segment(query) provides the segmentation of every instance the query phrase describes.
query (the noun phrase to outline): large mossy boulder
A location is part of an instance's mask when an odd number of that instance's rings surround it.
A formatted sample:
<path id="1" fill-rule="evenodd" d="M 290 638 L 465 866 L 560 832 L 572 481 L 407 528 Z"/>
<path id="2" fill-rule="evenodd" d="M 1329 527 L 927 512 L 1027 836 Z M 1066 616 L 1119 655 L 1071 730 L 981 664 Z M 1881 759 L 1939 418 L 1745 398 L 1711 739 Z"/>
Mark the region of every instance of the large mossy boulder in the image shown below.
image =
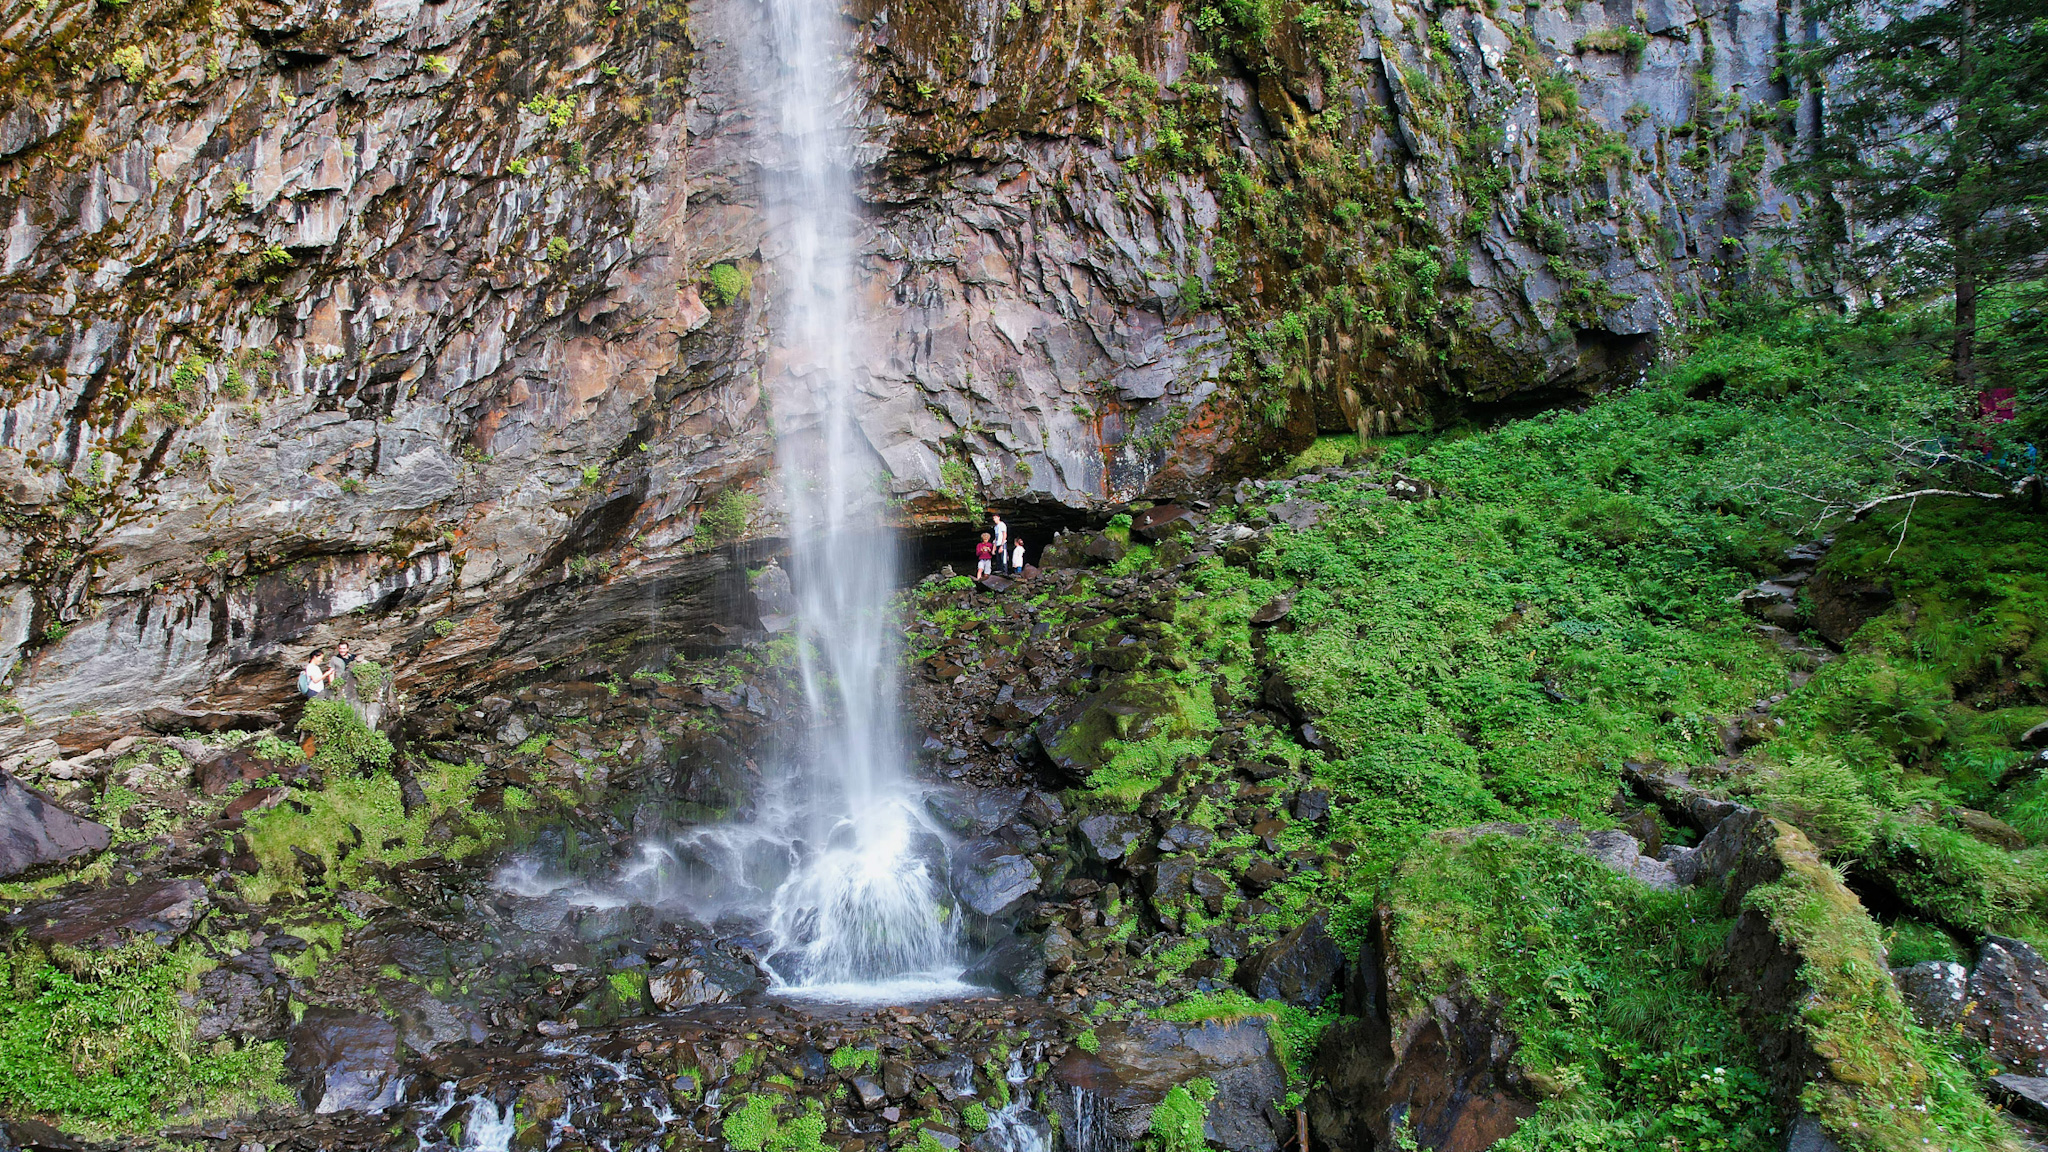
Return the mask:
<path id="1" fill-rule="evenodd" d="M 1215 1092 L 1202 1103 L 1202 1137 L 1209 1143 L 1234 1152 L 1276 1152 L 1282 1142 L 1269 1115 L 1286 1092 L 1286 1081 L 1263 1016 L 1180 1024 L 1137 1019 L 1098 1026 L 1094 1051 L 1076 1045 L 1051 1067 L 1051 1076 L 1057 1089 L 1046 1094 L 1064 1133 L 1096 1132 L 1092 1148 L 1129 1147 L 1154 1131 L 1155 1111 L 1175 1089 L 1205 1079 Z"/>
<path id="2" fill-rule="evenodd" d="M 1034 731 L 1038 742 L 1057 769 L 1075 782 L 1083 782 L 1112 756 L 1106 742 L 1136 743 L 1158 736 L 1180 736 L 1194 733 L 1201 725 L 1192 695 L 1174 682 L 1125 679 L 1078 699 L 1041 719 Z"/>

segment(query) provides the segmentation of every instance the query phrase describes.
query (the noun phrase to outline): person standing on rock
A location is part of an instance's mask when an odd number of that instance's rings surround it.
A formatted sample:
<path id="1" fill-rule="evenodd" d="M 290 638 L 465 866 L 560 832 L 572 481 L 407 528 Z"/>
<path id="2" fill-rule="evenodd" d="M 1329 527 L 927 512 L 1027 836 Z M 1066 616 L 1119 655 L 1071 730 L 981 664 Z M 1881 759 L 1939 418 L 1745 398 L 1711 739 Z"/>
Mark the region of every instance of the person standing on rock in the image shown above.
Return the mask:
<path id="1" fill-rule="evenodd" d="M 976 579 L 992 575 L 992 563 L 998 553 L 997 546 L 991 542 L 991 533 L 983 532 L 975 550 L 976 560 Z"/>
<path id="2" fill-rule="evenodd" d="M 995 554 L 998 563 L 1006 562 L 1008 554 L 1008 527 L 999 514 L 992 514 L 992 525 Z"/>
<path id="3" fill-rule="evenodd" d="M 339 643 L 333 656 L 328 660 L 327 679 L 329 683 L 335 683 L 350 677 L 352 665 L 357 658 L 352 652 L 349 642 L 344 640 Z"/>
<path id="4" fill-rule="evenodd" d="M 1022 576 L 1025 565 L 1025 543 L 1019 538 L 1012 542 L 1009 560 L 1009 574 L 1013 576 Z"/>
<path id="5" fill-rule="evenodd" d="M 328 675 L 323 658 L 325 649 L 316 649 L 310 656 L 298 679 L 298 687 L 300 692 L 310 699 L 316 699 L 324 695 L 328 684 Z"/>

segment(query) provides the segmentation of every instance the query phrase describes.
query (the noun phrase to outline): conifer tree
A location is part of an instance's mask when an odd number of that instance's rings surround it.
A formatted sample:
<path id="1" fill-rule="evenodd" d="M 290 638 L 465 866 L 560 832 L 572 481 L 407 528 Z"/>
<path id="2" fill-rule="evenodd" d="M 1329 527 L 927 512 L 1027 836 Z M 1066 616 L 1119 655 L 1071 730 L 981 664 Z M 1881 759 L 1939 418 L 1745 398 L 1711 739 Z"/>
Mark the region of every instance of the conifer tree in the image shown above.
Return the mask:
<path id="1" fill-rule="evenodd" d="M 1791 66 L 1821 93 L 1821 122 L 1810 152 L 1784 173 L 1791 186 L 1840 202 L 1849 257 L 1877 289 L 1896 299 L 1946 290 L 1955 298 L 1951 369 L 1956 387 L 1972 392 L 1986 384 L 1980 309 L 1986 294 L 2048 272 L 2048 12 L 2038 0 L 1819 0 L 1816 42 L 1791 55 Z M 1990 365 L 1994 377 L 2009 379 L 2013 369 L 2042 362 L 2025 337 L 1993 343 L 2010 362 Z M 2036 381 L 2017 381 L 2029 392 L 2040 388 Z"/>

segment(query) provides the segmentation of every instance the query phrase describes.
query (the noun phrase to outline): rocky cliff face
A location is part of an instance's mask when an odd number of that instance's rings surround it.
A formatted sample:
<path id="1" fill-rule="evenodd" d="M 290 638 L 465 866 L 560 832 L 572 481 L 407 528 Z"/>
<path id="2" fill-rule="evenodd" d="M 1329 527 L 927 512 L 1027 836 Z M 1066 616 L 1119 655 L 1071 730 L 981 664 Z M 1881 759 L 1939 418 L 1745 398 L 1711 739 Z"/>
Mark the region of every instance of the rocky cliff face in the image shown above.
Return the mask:
<path id="1" fill-rule="evenodd" d="M 275 707 L 308 645 L 348 634 L 419 689 L 455 687 L 666 627 L 676 643 L 747 613 L 735 541 L 773 537 L 772 428 L 801 429 L 802 412 L 776 410 L 776 240 L 763 229 L 757 174 L 779 161 L 747 96 L 768 56 L 756 12 L 734 3 L 267 0 L 15 0 L 0 19 L 0 373 L 7 413 L 0 427 L 0 655 L 33 731 L 228 722 Z M 1600 387 L 1633 373 L 1742 265 L 1753 220 L 1794 214 L 1767 179 L 1794 134 L 1796 103 L 1771 77 L 1785 18 L 1768 5 L 1537 6 L 1498 12 L 1401 4 L 920 4 L 867 0 L 852 9 L 851 121 L 859 125 L 866 432 L 910 518 L 941 522 L 980 501 L 1085 507 L 1183 488 L 1325 431 L 1395 432 L 1461 407 Z"/>

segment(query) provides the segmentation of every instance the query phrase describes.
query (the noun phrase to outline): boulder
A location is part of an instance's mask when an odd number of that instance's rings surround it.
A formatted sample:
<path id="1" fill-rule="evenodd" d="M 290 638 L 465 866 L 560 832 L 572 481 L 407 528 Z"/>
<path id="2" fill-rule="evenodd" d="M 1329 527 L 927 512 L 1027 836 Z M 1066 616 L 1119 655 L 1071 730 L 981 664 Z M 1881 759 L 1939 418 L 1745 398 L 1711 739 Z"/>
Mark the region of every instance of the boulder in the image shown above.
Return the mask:
<path id="1" fill-rule="evenodd" d="M 1097 532 L 1084 537 L 1079 549 L 1080 555 L 1093 562 L 1108 565 L 1122 560 L 1129 550 L 1128 541 L 1107 532 Z"/>
<path id="2" fill-rule="evenodd" d="M 111 830 L 104 825 L 74 816 L 47 797 L 25 785 L 11 775 L 0 772 L 0 879 L 16 876 L 33 869 L 61 864 L 76 857 L 105 849 L 111 841 Z"/>
<path id="3" fill-rule="evenodd" d="M 1007 789 L 962 789 L 958 790 L 935 790 L 925 795 L 925 807 L 939 823 L 952 832 L 963 835 L 986 835 L 1004 827 L 1018 814 L 1025 798 L 1023 790 Z"/>
<path id="4" fill-rule="evenodd" d="M 1333 1149 L 1419 1147 L 1441 1152 L 1479 1152 L 1513 1133 L 1522 1120 L 1536 1113 L 1535 1105 L 1515 1092 L 1517 1039 L 1501 1020 L 1499 1004 L 1475 1000 L 1457 989 L 1425 998 L 1401 987 L 1409 980 L 1393 947 L 1392 913 L 1380 908 L 1359 956 L 1352 1016 L 1343 1017 L 1324 1030 L 1318 1042 L 1314 1070 L 1321 1087 L 1306 1101 L 1316 1143 Z M 1395 1137 L 1402 1130 L 1413 1143 L 1403 1146 Z"/>
<path id="5" fill-rule="evenodd" d="M 753 597 L 761 629 L 772 634 L 788 631 L 796 625 L 800 607 L 789 576 L 779 563 L 771 559 L 768 564 L 749 579 L 749 589 Z"/>
<path id="6" fill-rule="evenodd" d="M 1095 1053 L 1073 1046 L 1053 1067 L 1050 1074 L 1058 1090 L 1045 1093 L 1064 1133 L 1098 1130 L 1116 1143 L 1093 1142 L 1097 1149 L 1136 1142 L 1149 1130 L 1152 1110 L 1173 1088 L 1195 1078 L 1208 1078 L 1217 1090 L 1208 1104 L 1203 1133 L 1209 1142 L 1232 1152 L 1277 1152 L 1281 1142 L 1267 1114 L 1286 1091 L 1285 1079 L 1262 1017 L 1182 1025 L 1138 1019 L 1099 1025 Z"/>
<path id="7" fill-rule="evenodd" d="M 1890 608 L 1896 598 L 1888 584 L 1882 581 L 1848 579 L 1824 571 L 1805 586 L 1812 609 L 1812 627 L 1837 648 L 1846 644 L 1863 624 Z"/>
<path id="8" fill-rule="evenodd" d="M 878 1109 L 887 1103 L 888 1097 L 881 1084 L 869 1077 L 856 1075 L 851 1082 L 853 1090 L 862 1108 L 871 1111 Z"/>
<path id="9" fill-rule="evenodd" d="M 221 755 L 199 761 L 195 767 L 195 780 L 203 792 L 209 795 L 218 795 L 237 783 L 248 784 L 272 776 L 291 778 L 296 776 L 302 762 L 286 763 L 260 757 L 252 748 L 243 747 L 230 750 Z"/>
<path id="10" fill-rule="evenodd" d="M 1164 504 L 1133 515 L 1130 530 L 1131 535 L 1142 541 L 1155 544 L 1189 532 L 1198 524 L 1198 518 L 1191 510 L 1176 504 Z"/>
<path id="11" fill-rule="evenodd" d="M 1033 789 L 1026 797 L 1019 810 L 1019 814 L 1036 829 L 1044 830 L 1064 823 L 1067 814 L 1064 804 L 1053 794 Z"/>
<path id="12" fill-rule="evenodd" d="M 1318 912 L 1303 924 L 1273 942 L 1236 969 L 1236 981 L 1257 1000 L 1275 1000 L 1314 1008 L 1337 996 L 1345 968 L 1343 951 L 1328 931 L 1326 914 Z"/>
<path id="13" fill-rule="evenodd" d="M 656 966 L 648 980 L 649 996 L 659 1011 L 673 1012 L 704 1004 L 727 1003 L 761 991 L 767 984 L 753 964 L 712 947 L 703 947 L 686 956 L 664 961 Z"/>
<path id="14" fill-rule="evenodd" d="M 1317 502 L 1303 499 L 1290 499 L 1269 506 L 1267 510 L 1273 520 L 1295 531 L 1305 531 L 1314 527 L 1327 510 L 1327 506 Z"/>
<path id="15" fill-rule="evenodd" d="M 2048 1123 L 2048 1078 L 2030 1077 L 2011 1074 L 2002 1074 L 1990 1078 L 1991 1098 L 2015 1114 L 2032 1121 Z"/>
<path id="16" fill-rule="evenodd" d="M 394 1026 L 380 1016 L 317 1007 L 309 1008 L 289 1036 L 286 1067 L 304 1078 L 304 1099 L 313 1112 L 323 1114 L 344 1111 L 381 1111 L 399 1101 L 402 1069 L 397 1056 L 398 1037 Z"/>
<path id="17" fill-rule="evenodd" d="M 2019 851 L 2027 847 L 2026 838 L 2008 823 L 1988 813 L 1969 808 L 1953 807 L 1948 810 L 1948 815 L 1960 829 L 1981 842 L 2010 851 Z"/>
<path id="18" fill-rule="evenodd" d="M 1015 933 L 998 941 L 961 975 L 961 980 L 995 990 L 1006 996 L 1042 996 L 1051 935 L 1044 937 Z M 1067 937 L 1067 947 L 1071 948 L 1073 937 Z"/>
<path id="19" fill-rule="evenodd" d="M 1968 1008 L 1963 1017 L 1963 1031 L 1982 1043 L 1988 1056 L 2007 1071 L 2029 1077 L 2048 1076 L 2048 964 L 2030 944 L 2014 939 L 1989 935 L 1981 946 L 1967 985 Z"/>
<path id="20" fill-rule="evenodd" d="M 1251 614 L 1248 622 L 1254 626 L 1265 626 L 1273 624 L 1285 618 L 1291 611 L 1293 604 L 1291 595 L 1281 594 L 1275 596 Z"/>
<path id="21" fill-rule="evenodd" d="M 994 839 L 982 839 L 960 846 L 953 854 L 951 877 L 953 891 L 963 904 L 982 916 L 999 917 L 1015 911 L 1038 886 L 1039 878 L 1036 868 L 1026 856 L 1009 850 L 1002 842 Z"/>
<path id="22" fill-rule="evenodd" d="M 1037 741 L 1058 771 L 1077 783 L 1082 782 L 1108 759 L 1103 746 L 1109 740 L 1133 742 L 1164 734 L 1176 734 L 1190 730 L 1189 701 L 1181 687 L 1171 683 L 1138 683 L 1123 680 L 1074 701 L 1062 709 L 1048 712 L 1033 729 Z"/>
<path id="23" fill-rule="evenodd" d="M 1084 818 L 1079 823 L 1080 836 L 1091 858 L 1105 862 L 1123 859 L 1136 848 L 1149 830 L 1148 824 L 1137 816 L 1119 813 L 1103 813 Z"/>
<path id="24" fill-rule="evenodd" d="M 0 921 L 10 927 L 25 929 L 27 936 L 36 942 L 83 948 L 113 950 L 144 941 L 167 947 L 183 935 L 212 904 L 206 886 L 198 880 L 157 878 L 29 905 Z"/>
<path id="25" fill-rule="evenodd" d="M 1926 961 L 1911 966 L 1893 969 L 1893 978 L 1905 1003 L 1922 1027 L 1946 1033 L 1961 1022 L 1968 997 L 1969 974 L 1962 964 L 1949 961 Z"/>
<path id="26" fill-rule="evenodd" d="M 1305 822 L 1314 822 L 1322 819 L 1329 814 L 1330 806 L 1330 792 L 1326 789 L 1308 789 L 1298 794 L 1293 801 L 1292 810 L 1295 820 Z"/>

